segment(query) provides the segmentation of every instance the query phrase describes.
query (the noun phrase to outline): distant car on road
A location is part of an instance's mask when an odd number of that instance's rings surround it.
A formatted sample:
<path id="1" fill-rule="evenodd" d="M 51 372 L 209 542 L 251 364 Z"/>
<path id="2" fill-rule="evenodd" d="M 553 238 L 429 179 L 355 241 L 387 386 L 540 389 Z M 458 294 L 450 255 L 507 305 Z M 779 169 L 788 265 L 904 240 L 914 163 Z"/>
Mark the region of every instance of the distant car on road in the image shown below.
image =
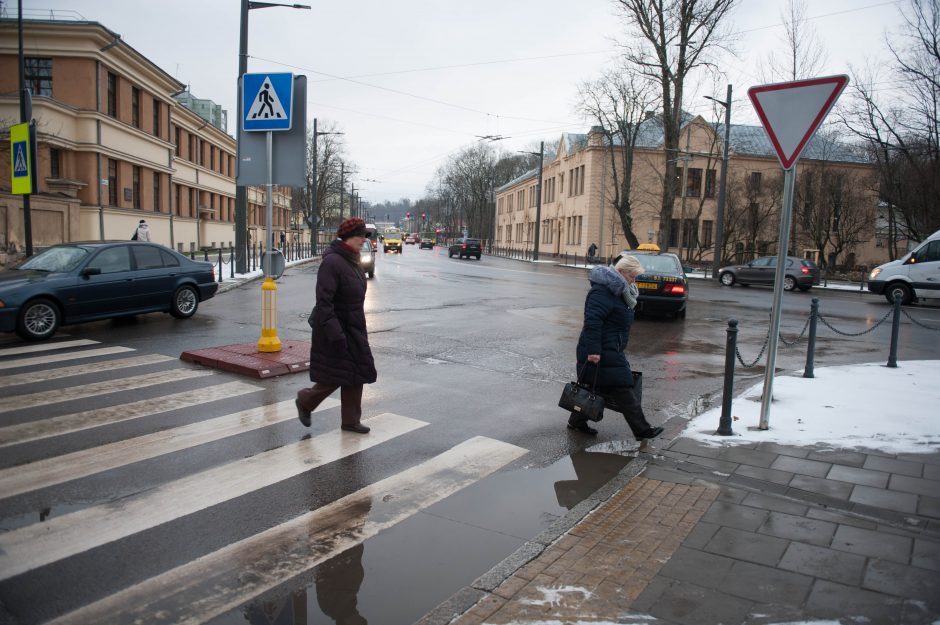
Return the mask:
<path id="1" fill-rule="evenodd" d="M 435 233 L 431 232 L 423 233 L 420 235 L 419 249 L 433 249 L 434 245 Z"/>
<path id="2" fill-rule="evenodd" d="M 758 258 L 745 264 L 723 267 L 719 269 L 719 281 L 725 286 L 731 286 L 737 283 L 747 286 L 752 285 L 774 285 L 777 263 L 777 256 L 767 256 Z M 784 290 L 789 291 L 796 289 L 807 292 L 811 287 L 820 283 L 820 273 L 818 268 L 812 260 L 788 256 L 784 277 Z"/>
<path id="3" fill-rule="evenodd" d="M 420 243 L 420 236 L 416 233 L 411 233 L 405 237 L 405 244 L 410 244 L 414 245 Z"/>
<path id="4" fill-rule="evenodd" d="M 374 278 L 375 274 L 375 270 L 377 249 L 375 245 L 370 239 L 366 239 L 360 249 L 360 265 L 363 271 L 367 274 L 369 278 Z"/>
<path id="5" fill-rule="evenodd" d="M 637 313 L 669 315 L 685 318 L 689 291 L 688 280 L 679 257 L 671 253 L 634 250 L 623 250 L 613 261 L 614 266 L 624 255 L 631 255 L 638 259 L 644 268 L 644 272 L 637 277 L 636 282 L 639 292 L 636 309 Z"/>
<path id="6" fill-rule="evenodd" d="M 26 340 L 43 340 L 52 337 L 61 325 L 155 312 L 167 312 L 178 318 L 189 318 L 195 313 L 200 302 L 212 298 L 218 288 L 212 263 L 192 260 L 181 254 L 155 243 L 131 241 L 60 244 L 45 249 L 14 268 L 0 272 L 0 331 L 15 331 Z"/>
<path id="7" fill-rule="evenodd" d="M 396 251 L 401 253 L 402 249 L 402 234 L 400 229 L 396 228 L 386 228 L 384 232 L 383 249 L 383 253 L 387 253 L 390 251 Z"/>
<path id="8" fill-rule="evenodd" d="M 461 238 L 449 246 L 448 256 L 452 258 L 455 254 L 460 258 L 468 258 L 474 256 L 479 261 L 482 253 L 481 242 L 479 239 L 471 238 Z"/>

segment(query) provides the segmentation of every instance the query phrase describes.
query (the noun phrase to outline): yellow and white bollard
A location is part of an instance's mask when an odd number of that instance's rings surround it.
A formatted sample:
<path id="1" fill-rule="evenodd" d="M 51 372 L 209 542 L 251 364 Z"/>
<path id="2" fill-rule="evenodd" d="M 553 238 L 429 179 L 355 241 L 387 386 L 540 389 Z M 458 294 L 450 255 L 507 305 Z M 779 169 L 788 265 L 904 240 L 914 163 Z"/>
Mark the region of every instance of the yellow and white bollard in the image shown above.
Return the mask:
<path id="1" fill-rule="evenodd" d="M 263 297 L 263 321 L 261 335 L 258 341 L 257 346 L 258 351 L 265 353 L 279 352 L 281 349 L 281 343 L 277 335 L 276 322 L 276 294 L 277 288 L 274 278 L 269 276 L 264 281 L 262 285 Z"/>

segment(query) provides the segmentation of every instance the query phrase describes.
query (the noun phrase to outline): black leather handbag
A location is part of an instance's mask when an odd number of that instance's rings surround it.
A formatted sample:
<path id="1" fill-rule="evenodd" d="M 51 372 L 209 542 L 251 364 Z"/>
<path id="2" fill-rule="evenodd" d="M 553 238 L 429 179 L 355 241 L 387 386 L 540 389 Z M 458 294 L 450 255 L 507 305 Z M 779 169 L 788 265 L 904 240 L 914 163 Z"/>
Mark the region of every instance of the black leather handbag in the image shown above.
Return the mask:
<path id="1" fill-rule="evenodd" d="M 602 421 L 605 404 L 604 398 L 595 392 L 597 373 L 597 368 L 595 368 L 594 384 L 589 388 L 579 382 L 584 368 L 583 366 L 578 375 L 578 380 L 567 383 L 557 404 L 566 411 L 579 413 L 589 420 L 594 421 Z"/>

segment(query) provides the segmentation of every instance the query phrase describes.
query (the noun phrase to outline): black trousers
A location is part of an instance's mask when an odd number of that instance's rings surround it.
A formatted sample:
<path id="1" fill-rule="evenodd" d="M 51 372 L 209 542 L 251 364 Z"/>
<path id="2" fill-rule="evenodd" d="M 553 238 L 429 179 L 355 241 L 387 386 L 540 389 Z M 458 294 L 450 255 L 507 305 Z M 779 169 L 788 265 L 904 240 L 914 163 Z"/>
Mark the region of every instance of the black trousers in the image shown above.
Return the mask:
<path id="1" fill-rule="evenodd" d="M 622 414 L 635 437 L 647 431 L 652 427 L 647 420 L 640 404 L 632 387 L 597 387 L 597 393 L 614 401 Z M 572 411 L 569 423 L 576 427 L 587 422 L 586 418 L 578 413 Z"/>

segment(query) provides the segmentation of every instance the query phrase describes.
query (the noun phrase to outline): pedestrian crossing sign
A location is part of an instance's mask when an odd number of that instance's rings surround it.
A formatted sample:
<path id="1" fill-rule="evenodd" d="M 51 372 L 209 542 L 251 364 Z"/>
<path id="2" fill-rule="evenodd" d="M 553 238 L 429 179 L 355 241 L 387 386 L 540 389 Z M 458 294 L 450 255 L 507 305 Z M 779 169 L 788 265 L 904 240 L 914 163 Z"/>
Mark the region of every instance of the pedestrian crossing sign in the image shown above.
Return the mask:
<path id="1" fill-rule="evenodd" d="M 29 148 L 29 122 L 11 126 L 10 132 L 12 182 L 12 194 L 33 194 L 31 173 L 32 161 Z"/>
<path id="2" fill-rule="evenodd" d="M 292 73 L 257 73 L 243 75 L 242 92 L 243 127 L 245 131 L 282 131 L 291 129 L 291 114 L 294 78 Z"/>

